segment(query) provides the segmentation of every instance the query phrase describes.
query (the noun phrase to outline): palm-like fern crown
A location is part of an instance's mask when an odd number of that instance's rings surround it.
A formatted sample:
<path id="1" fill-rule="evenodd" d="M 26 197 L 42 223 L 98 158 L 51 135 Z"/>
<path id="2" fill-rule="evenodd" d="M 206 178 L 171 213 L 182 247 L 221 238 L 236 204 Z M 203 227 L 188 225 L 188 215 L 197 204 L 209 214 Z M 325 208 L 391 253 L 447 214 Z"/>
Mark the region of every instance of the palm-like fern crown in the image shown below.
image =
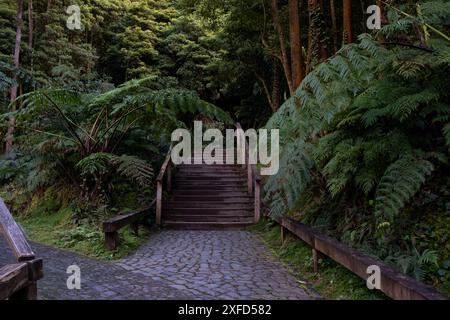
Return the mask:
<path id="1" fill-rule="evenodd" d="M 42 171 L 46 175 L 27 176 L 34 181 L 29 185 L 41 186 L 45 181 L 45 176 L 49 177 L 48 184 L 53 181 L 49 176 L 55 176 L 58 169 L 63 175 L 69 166 L 86 180 L 94 180 L 106 175 L 109 170 L 114 169 L 119 175 L 132 180 L 141 186 L 149 186 L 153 175 L 152 166 L 139 158 L 152 159 L 158 154 L 161 140 L 166 141 L 173 129 L 185 125 L 181 120 L 188 115 L 199 115 L 227 123 L 233 122 L 227 113 L 211 104 L 202 100 L 193 92 L 182 89 L 162 89 L 156 77 L 149 77 L 139 80 L 132 80 L 115 89 L 100 95 L 80 94 L 74 91 L 63 89 L 42 89 L 21 96 L 18 100 L 22 106 L 15 114 L 18 128 L 23 135 L 17 137 L 17 141 L 28 140 L 23 145 L 24 150 L 35 158 L 29 163 L 32 167 L 29 171 L 38 173 Z M 47 162 L 56 164 L 45 169 L 40 165 Z M 9 174 L 10 166 L 5 166 L 5 176 Z M 5 119 L 12 114 L 4 114 Z M 130 149 L 135 154 L 130 156 Z"/>

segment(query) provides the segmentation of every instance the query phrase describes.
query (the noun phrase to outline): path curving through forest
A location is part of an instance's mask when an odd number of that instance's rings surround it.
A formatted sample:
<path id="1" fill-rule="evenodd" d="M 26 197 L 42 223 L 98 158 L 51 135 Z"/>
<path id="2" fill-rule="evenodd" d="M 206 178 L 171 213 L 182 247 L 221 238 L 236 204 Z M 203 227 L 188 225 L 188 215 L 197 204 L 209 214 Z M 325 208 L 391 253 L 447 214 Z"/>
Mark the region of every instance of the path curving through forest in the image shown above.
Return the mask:
<path id="1" fill-rule="evenodd" d="M 38 282 L 39 299 L 64 300 L 83 299 L 153 299 L 158 300 L 175 299 L 280 299 L 303 300 L 317 298 L 316 295 L 300 287 L 300 284 L 285 266 L 279 262 L 255 234 L 249 231 L 208 231 L 164 230 L 152 236 L 149 241 L 133 254 L 121 260 L 113 262 L 98 261 L 70 252 L 39 244 L 33 244 L 33 249 L 44 261 L 44 278 Z M 65 272 L 70 265 L 78 265 L 81 270 L 81 290 L 68 290 L 66 282 L 69 275 Z M 0 266 L 14 261 L 5 242 L 0 240 Z"/>

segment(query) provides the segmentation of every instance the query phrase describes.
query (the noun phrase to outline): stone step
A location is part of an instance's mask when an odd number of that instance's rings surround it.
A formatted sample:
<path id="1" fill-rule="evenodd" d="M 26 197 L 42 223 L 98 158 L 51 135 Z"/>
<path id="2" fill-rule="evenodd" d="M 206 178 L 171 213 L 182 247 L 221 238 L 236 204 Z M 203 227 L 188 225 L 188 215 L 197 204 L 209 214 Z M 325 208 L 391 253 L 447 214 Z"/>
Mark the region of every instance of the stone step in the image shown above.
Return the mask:
<path id="1" fill-rule="evenodd" d="M 246 185 L 247 184 L 242 181 L 218 181 L 220 180 L 213 181 L 205 180 L 197 181 L 194 180 L 190 181 L 174 181 L 173 186 L 177 189 L 180 187 L 184 187 L 182 188 L 189 187 L 187 188 L 196 187 L 208 188 L 211 187 L 245 187 Z"/>
<path id="2" fill-rule="evenodd" d="M 253 221 L 249 222 L 192 222 L 176 221 L 166 220 L 162 222 L 164 226 L 174 229 L 193 230 L 241 230 L 253 225 Z"/>
<path id="3" fill-rule="evenodd" d="M 205 210 L 198 210 L 194 209 L 190 210 L 182 210 L 166 209 L 165 211 L 163 207 L 163 217 L 174 216 L 172 215 L 181 216 L 198 216 L 221 217 L 252 217 L 256 213 L 252 210 L 232 210 L 216 211 L 212 213 L 205 214 Z"/>
<path id="4" fill-rule="evenodd" d="M 164 215 L 164 219 L 168 221 L 196 222 L 248 222 L 252 222 L 255 216 L 250 214 L 245 216 L 219 215 L 214 216 L 210 215 L 188 215 L 182 214 L 184 215 L 174 214 L 169 214 L 165 216 Z"/>
<path id="5" fill-rule="evenodd" d="M 217 169 L 213 169 L 215 170 L 204 171 L 206 170 L 198 171 L 192 170 L 194 171 L 177 172 L 176 176 L 177 178 L 192 177 L 203 176 L 207 177 L 211 177 L 238 176 L 246 176 L 246 172 L 234 170 L 230 171 L 224 171 Z"/>
<path id="6" fill-rule="evenodd" d="M 189 195 L 196 196 L 200 195 L 211 196 L 222 196 L 223 194 L 227 194 L 231 197 L 234 194 L 238 194 L 242 195 L 247 194 L 247 188 L 243 187 L 216 187 L 214 188 L 203 188 L 205 189 L 199 188 L 178 188 L 173 190 L 173 197 L 182 196 L 191 196 Z"/>
<path id="7" fill-rule="evenodd" d="M 226 203 L 220 202 L 197 202 L 191 201 L 193 202 L 167 202 L 163 203 L 163 207 L 167 209 L 201 209 L 205 208 L 210 209 L 224 209 L 237 210 L 241 209 L 246 210 L 250 210 L 254 204 L 252 202 L 248 201 L 237 203 L 230 202 Z"/>
<path id="8" fill-rule="evenodd" d="M 213 194 L 205 195 L 201 194 L 197 195 L 193 194 L 185 195 L 181 195 L 179 194 L 172 197 L 171 201 L 176 202 L 186 201 L 187 202 L 195 201 L 210 202 L 226 202 L 224 203 L 230 202 L 232 203 L 237 202 L 241 202 L 245 201 L 249 202 L 254 200 L 254 197 L 250 196 L 245 193 L 238 193 L 234 192 L 231 194 L 226 193 L 224 194 Z"/>
<path id="9" fill-rule="evenodd" d="M 201 170 L 219 169 L 230 170 L 242 170 L 244 166 L 237 164 L 232 164 L 234 165 L 226 164 L 210 164 L 212 165 L 204 164 L 183 164 L 177 166 L 177 169 L 181 169 L 182 170 L 186 169 Z"/>
<path id="10" fill-rule="evenodd" d="M 174 181 L 175 184 L 183 183 L 192 184 L 197 184 L 201 183 L 208 184 L 215 184 L 230 183 L 241 184 L 246 183 L 247 179 L 243 177 L 238 176 L 236 177 L 223 177 L 219 178 L 203 177 L 198 177 L 194 178 L 188 177 L 177 177 Z"/>
<path id="11" fill-rule="evenodd" d="M 162 205 L 163 215 L 174 214 L 180 214 L 199 215 L 197 214 L 204 215 L 246 215 L 250 213 L 253 214 L 255 208 L 251 207 L 235 209 L 231 209 L 226 207 L 224 208 L 169 208 Z"/>

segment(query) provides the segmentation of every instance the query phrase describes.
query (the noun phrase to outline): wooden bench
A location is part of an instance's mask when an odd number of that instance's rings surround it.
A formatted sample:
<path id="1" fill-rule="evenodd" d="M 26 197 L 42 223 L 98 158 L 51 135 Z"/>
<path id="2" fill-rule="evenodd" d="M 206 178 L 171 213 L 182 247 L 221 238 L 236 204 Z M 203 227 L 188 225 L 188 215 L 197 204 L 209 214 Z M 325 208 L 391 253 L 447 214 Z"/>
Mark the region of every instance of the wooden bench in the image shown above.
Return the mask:
<path id="1" fill-rule="evenodd" d="M 153 212 L 152 209 L 156 203 L 156 198 L 150 205 L 144 208 L 124 214 L 122 214 L 103 222 L 103 231 L 105 234 L 105 245 L 108 250 L 115 250 L 119 242 L 118 230 L 130 224 L 135 234 L 138 235 L 139 224 L 141 224 L 147 217 L 151 216 Z"/>
<path id="2" fill-rule="evenodd" d="M 8 243 L 18 263 L 5 265 L 0 268 L 0 300 L 8 299 L 13 300 L 23 299 L 26 300 L 33 300 L 37 299 L 37 281 L 43 277 L 43 264 L 42 259 L 36 259 L 35 255 L 30 246 L 21 228 L 15 221 L 1 198 L 0 199 L 0 234 L 4 236 Z"/>

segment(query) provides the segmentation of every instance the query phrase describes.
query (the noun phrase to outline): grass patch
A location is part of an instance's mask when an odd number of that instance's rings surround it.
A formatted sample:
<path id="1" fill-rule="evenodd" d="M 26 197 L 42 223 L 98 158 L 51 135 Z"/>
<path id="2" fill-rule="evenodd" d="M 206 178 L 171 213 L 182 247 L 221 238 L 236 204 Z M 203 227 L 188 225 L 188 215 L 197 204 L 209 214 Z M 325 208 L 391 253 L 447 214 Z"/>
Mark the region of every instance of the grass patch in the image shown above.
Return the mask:
<path id="1" fill-rule="evenodd" d="M 128 255 L 135 250 L 149 238 L 152 232 L 144 228 L 140 228 L 140 235 L 136 237 L 129 226 L 122 228 L 119 232 L 120 244 L 116 250 L 112 251 L 107 251 L 104 245 L 104 235 L 99 226 L 91 225 L 84 225 L 78 226 L 73 224 L 71 220 L 72 211 L 68 208 L 64 208 L 56 212 L 34 214 L 26 216 L 19 216 L 15 218 L 21 225 L 26 232 L 29 239 L 36 242 L 75 252 L 90 257 L 102 260 L 110 260 L 119 259 Z"/>
<path id="2" fill-rule="evenodd" d="M 288 235 L 284 244 L 281 244 L 281 233 L 280 226 L 274 222 L 262 219 L 260 223 L 251 229 L 255 231 L 261 236 L 263 240 L 283 262 L 290 266 L 297 278 L 306 283 L 308 287 L 320 294 L 323 298 L 330 299 L 361 300 L 390 299 L 380 292 L 369 290 L 366 285 L 366 282 L 329 258 L 319 259 L 319 271 L 314 274 L 313 269 L 312 250 L 309 245 L 291 235 Z"/>

